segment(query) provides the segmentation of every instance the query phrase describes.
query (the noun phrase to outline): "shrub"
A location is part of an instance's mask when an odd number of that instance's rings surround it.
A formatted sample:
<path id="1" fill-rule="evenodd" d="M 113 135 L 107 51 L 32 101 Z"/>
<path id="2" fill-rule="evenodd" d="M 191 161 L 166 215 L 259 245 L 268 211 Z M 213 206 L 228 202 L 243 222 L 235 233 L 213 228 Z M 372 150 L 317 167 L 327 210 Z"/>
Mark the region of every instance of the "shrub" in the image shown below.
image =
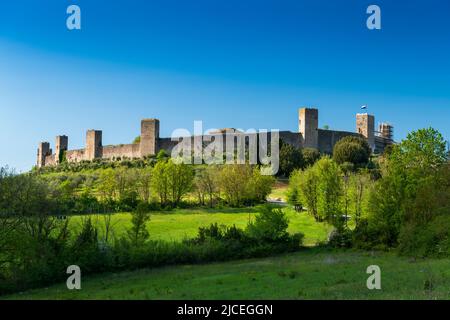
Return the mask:
<path id="1" fill-rule="evenodd" d="M 352 136 L 347 136 L 338 141 L 335 145 L 333 151 L 333 158 L 338 164 L 342 164 L 347 162 L 359 167 L 367 165 L 369 162 L 371 151 L 370 147 L 365 139 L 360 137 Z"/>
<path id="2" fill-rule="evenodd" d="M 192 243 L 201 244 L 206 242 L 210 240 L 229 241 L 237 241 L 243 243 L 247 242 L 248 238 L 246 234 L 243 230 L 236 227 L 235 225 L 228 227 L 224 225 L 219 226 L 216 222 L 207 227 L 200 227 L 198 231 L 198 235 L 193 240 L 187 240 L 188 243 Z"/>
<path id="3" fill-rule="evenodd" d="M 351 230 L 341 228 L 343 229 L 336 229 L 332 231 L 330 235 L 328 240 L 328 244 L 332 247 L 339 248 L 348 248 L 352 247 L 353 239 L 353 235 Z"/>
<path id="4" fill-rule="evenodd" d="M 410 224 L 403 227 L 399 237 L 399 252 L 404 255 L 419 257 L 450 257 L 450 216 L 446 215 L 442 215 L 437 217 L 429 223 L 425 225 L 414 225 Z"/>
<path id="5" fill-rule="evenodd" d="M 305 168 L 311 166 L 312 166 L 320 159 L 321 155 L 319 151 L 317 149 L 313 148 L 303 148 L 302 151 L 303 158 L 304 162 L 304 166 Z"/>
<path id="6" fill-rule="evenodd" d="M 137 207 L 135 211 L 132 212 L 132 216 L 131 223 L 132 221 L 132 226 L 130 230 L 128 230 L 128 236 L 133 245 L 136 246 L 142 245 L 149 237 L 149 233 L 147 229 L 147 223 L 150 219 L 150 215 L 149 213 L 151 208 L 147 203 L 141 202 Z"/>
<path id="7" fill-rule="evenodd" d="M 255 218 L 255 221 L 250 223 L 247 227 L 247 232 L 250 237 L 259 241 L 275 242 L 280 241 L 285 241 L 289 236 L 287 229 L 289 221 L 283 211 L 279 209 L 274 209 L 265 207 Z"/>

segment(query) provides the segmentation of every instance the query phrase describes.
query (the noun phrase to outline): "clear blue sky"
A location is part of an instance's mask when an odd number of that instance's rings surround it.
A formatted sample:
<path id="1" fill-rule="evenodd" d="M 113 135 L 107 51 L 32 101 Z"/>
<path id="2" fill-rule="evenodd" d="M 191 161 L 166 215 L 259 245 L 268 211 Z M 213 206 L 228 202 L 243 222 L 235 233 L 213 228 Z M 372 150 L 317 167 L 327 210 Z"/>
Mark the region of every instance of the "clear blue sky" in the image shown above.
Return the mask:
<path id="1" fill-rule="evenodd" d="M 7 165 L 25 171 L 35 164 L 37 143 L 50 140 L 53 148 L 55 135 L 68 134 L 70 149 L 84 147 L 85 131 L 90 128 L 103 129 L 103 144 L 130 143 L 139 133 L 140 118 L 157 116 L 161 121 L 161 134 L 168 137 L 174 128 L 192 128 L 194 120 L 203 120 L 206 128 L 225 127 L 297 130 L 297 107 L 314 106 L 320 109 L 320 126 L 327 125 L 334 129 L 355 130 L 355 116 L 362 104 L 368 104 L 377 121 L 390 121 L 395 125 L 395 139 L 403 139 L 408 131 L 432 125 L 450 139 L 450 2 L 445 0 L 372 1 L 358 0 L 271 0 L 185 0 L 137 1 L 71 0 L 5 1 L 0 4 L 0 166 Z M 366 7 L 377 3 L 382 9 L 382 31 L 371 31 L 366 28 Z M 79 5 L 82 12 L 82 31 L 69 31 L 66 27 L 66 8 L 71 4 Z"/>

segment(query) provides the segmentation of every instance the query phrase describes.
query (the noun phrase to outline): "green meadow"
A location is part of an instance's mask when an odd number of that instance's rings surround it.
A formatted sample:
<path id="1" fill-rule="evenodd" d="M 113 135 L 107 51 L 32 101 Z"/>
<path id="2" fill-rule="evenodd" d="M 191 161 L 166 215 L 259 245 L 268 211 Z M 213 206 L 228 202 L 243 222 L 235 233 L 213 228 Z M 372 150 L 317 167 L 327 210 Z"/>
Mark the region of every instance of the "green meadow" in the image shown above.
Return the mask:
<path id="1" fill-rule="evenodd" d="M 251 259 L 202 265 L 185 265 L 97 275 L 83 279 L 81 290 L 69 291 L 64 282 L 50 287 L 4 297 L 8 299 L 244 299 L 402 299 L 450 299 L 450 259 L 440 259 L 415 260 L 399 257 L 393 253 L 385 253 L 353 251 L 334 251 L 316 248 L 309 248 L 297 253 L 276 256 L 260 259 Z M 366 281 L 369 276 L 366 272 L 367 267 L 375 264 L 381 267 L 381 290 L 367 290 Z"/>
<path id="2" fill-rule="evenodd" d="M 253 220 L 258 211 L 258 207 L 247 208 L 199 209 L 178 209 L 171 211 L 155 212 L 151 214 L 151 220 L 147 225 L 150 235 L 150 239 L 155 240 L 180 241 L 186 238 L 191 238 L 197 235 L 198 227 L 207 226 L 213 223 L 229 226 L 235 225 L 240 228 L 245 228 L 249 221 Z M 289 220 L 289 226 L 288 231 L 291 233 L 301 232 L 305 234 L 304 244 L 307 246 L 312 246 L 320 242 L 326 241 L 329 233 L 333 227 L 326 224 L 316 223 L 312 217 L 305 212 L 299 213 L 289 207 L 283 208 Z M 128 213 L 117 213 L 111 215 L 112 235 L 118 237 L 124 234 L 131 226 L 131 215 Z M 100 231 L 100 235 L 104 234 L 105 219 L 106 215 L 100 214 L 98 215 L 90 215 L 74 216 L 69 218 L 70 227 L 74 230 L 81 228 L 82 220 L 90 217 L 97 226 Z"/>

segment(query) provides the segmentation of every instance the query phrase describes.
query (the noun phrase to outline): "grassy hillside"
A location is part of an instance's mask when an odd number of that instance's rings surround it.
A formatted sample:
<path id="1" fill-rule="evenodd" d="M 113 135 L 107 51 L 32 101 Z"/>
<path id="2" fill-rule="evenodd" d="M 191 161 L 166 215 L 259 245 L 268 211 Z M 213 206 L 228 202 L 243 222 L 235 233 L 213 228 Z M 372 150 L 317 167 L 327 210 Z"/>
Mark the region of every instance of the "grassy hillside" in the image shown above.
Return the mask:
<path id="1" fill-rule="evenodd" d="M 249 221 L 257 214 L 258 208 L 226 209 L 178 209 L 173 211 L 152 213 L 151 220 L 148 224 L 151 239 L 172 240 L 177 241 L 181 240 L 185 237 L 192 237 L 196 235 L 200 226 L 207 226 L 213 223 L 228 225 L 235 225 L 241 228 L 245 228 Z M 305 245 L 314 245 L 319 241 L 325 241 L 331 229 L 330 225 L 316 223 L 313 218 L 308 215 L 304 212 L 298 213 L 289 208 L 283 208 L 290 221 L 288 231 L 292 233 L 301 232 L 305 234 Z M 131 215 L 127 213 L 112 214 L 112 222 L 115 236 L 119 236 L 123 234 L 127 228 L 131 228 Z M 75 216 L 70 218 L 70 223 L 72 228 L 79 228 L 81 224 L 81 220 L 88 216 Z M 92 219 L 98 226 L 101 231 L 104 227 L 104 215 L 91 215 Z"/>
<path id="2" fill-rule="evenodd" d="M 450 260 L 427 260 L 413 261 L 407 258 L 400 258 L 393 254 L 344 251 L 325 251 L 316 248 L 297 253 L 261 259 L 255 259 L 195 266 L 187 265 L 112 274 L 106 274 L 82 279 L 82 289 L 78 291 L 68 291 L 63 283 L 47 288 L 6 297 L 10 299 L 450 299 Z M 381 269 L 381 280 L 382 290 L 371 291 L 366 288 L 366 267 L 373 264 L 379 265 Z"/>

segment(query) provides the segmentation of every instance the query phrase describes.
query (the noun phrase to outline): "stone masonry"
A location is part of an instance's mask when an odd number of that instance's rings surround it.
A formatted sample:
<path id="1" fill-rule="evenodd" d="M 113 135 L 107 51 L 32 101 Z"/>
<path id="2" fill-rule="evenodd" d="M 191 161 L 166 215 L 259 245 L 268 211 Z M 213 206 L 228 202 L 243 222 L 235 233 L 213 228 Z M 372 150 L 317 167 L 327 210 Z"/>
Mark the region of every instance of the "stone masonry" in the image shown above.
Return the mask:
<path id="1" fill-rule="evenodd" d="M 68 150 L 68 137 L 64 135 L 56 136 L 55 153 L 52 153 L 49 142 L 41 142 L 38 147 L 37 156 L 37 167 L 56 165 L 64 158 L 69 162 L 79 162 L 84 160 L 103 159 L 113 160 L 119 158 L 142 158 L 148 156 L 156 155 L 158 151 L 163 149 L 169 152 L 179 143 L 169 138 L 160 138 L 160 123 L 158 119 L 142 119 L 141 126 L 140 142 L 135 144 L 129 144 L 102 146 L 102 130 L 88 130 L 86 134 L 86 149 Z M 298 122 L 299 128 L 298 132 L 284 131 L 279 132 L 281 140 L 298 148 L 316 148 L 322 153 L 331 154 L 337 141 L 346 136 L 360 136 L 366 138 L 374 153 L 381 153 L 386 146 L 393 143 L 393 129 L 392 125 L 385 123 L 380 124 L 379 130 L 375 132 L 375 116 L 365 113 L 356 115 L 356 132 L 340 131 L 319 129 L 319 110 L 314 108 L 300 108 L 298 112 Z M 224 135 L 230 134 L 230 129 L 224 130 L 220 133 Z M 211 136 L 204 136 L 204 141 L 211 141 Z M 246 133 L 233 132 L 232 134 L 238 136 Z"/>

